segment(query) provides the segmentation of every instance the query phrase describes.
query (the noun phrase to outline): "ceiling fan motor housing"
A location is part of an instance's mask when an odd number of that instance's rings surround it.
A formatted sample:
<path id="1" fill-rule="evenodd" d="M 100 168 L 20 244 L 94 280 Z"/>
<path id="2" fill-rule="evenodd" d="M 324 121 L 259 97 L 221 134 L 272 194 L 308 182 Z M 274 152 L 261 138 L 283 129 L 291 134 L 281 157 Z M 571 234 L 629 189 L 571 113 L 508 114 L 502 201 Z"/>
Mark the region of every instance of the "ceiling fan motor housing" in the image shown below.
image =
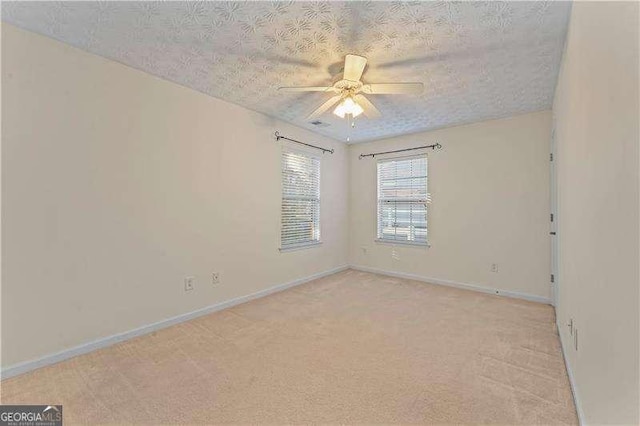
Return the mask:
<path id="1" fill-rule="evenodd" d="M 360 81 L 354 81 L 343 79 L 334 83 L 333 87 L 340 91 L 348 91 L 353 94 L 358 93 L 364 84 Z"/>

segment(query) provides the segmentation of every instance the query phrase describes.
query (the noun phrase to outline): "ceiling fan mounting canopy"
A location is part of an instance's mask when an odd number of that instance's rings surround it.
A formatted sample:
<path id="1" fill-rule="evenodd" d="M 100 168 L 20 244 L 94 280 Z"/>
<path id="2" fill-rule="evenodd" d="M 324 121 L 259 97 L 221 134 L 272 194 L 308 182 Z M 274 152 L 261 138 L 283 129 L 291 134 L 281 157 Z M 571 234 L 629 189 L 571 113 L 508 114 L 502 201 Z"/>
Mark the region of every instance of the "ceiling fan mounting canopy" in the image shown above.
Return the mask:
<path id="1" fill-rule="evenodd" d="M 280 87 L 279 90 L 293 92 L 324 92 L 336 94 L 308 115 L 306 120 L 311 120 L 317 118 L 338 103 L 340 104 L 335 108 L 334 113 L 342 118 L 350 116 L 354 117 L 362 113 L 369 118 L 376 118 L 381 116 L 380 112 L 363 94 L 373 95 L 382 94 L 419 94 L 423 92 L 424 87 L 422 83 L 362 83 L 361 78 L 367 63 L 367 58 L 350 54 L 345 56 L 345 64 L 342 79 L 329 86 L 299 87 Z"/>

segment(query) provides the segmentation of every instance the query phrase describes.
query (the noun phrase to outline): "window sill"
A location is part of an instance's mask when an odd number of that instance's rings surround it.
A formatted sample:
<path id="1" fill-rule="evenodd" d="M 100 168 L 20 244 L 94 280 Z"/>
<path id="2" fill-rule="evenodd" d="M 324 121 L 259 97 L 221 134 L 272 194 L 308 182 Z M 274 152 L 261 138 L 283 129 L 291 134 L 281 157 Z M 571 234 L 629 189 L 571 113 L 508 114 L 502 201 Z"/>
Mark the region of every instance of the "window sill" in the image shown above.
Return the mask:
<path id="1" fill-rule="evenodd" d="M 322 244 L 322 241 L 315 241 L 313 242 L 300 244 L 292 245 L 284 247 L 279 248 L 280 253 L 281 252 L 288 252 L 302 250 L 311 248 L 319 246 Z"/>
<path id="2" fill-rule="evenodd" d="M 399 241 L 383 239 L 375 239 L 376 244 L 377 243 L 395 245 L 403 245 L 417 247 L 429 248 L 432 246 L 427 242 L 423 243 L 419 242 L 403 241 Z"/>

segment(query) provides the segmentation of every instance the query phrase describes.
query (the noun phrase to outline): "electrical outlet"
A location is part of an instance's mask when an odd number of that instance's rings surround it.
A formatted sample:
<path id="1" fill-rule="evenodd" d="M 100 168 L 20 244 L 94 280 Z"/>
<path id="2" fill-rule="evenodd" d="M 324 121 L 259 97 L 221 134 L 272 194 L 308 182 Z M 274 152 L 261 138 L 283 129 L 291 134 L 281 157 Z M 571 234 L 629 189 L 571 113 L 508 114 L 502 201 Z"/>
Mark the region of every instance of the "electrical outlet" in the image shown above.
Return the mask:
<path id="1" fill-rule="evenodd" d="M 220 274 L 218 272 L 214 272 L 213 274 L 212 272 L 212 284 L 219 284 L 220 282 Z"/>
<path id="2" fill-rule="evenodd" d="M 184 282 L 184 292 L 191 291 L 194 289 L 194 285 L 195 277 L 191 276 L 187 277 L 185 277 Z"/>
<path id="3" fill-rule="evenodd" d="M 398 251 L 394 248 L 393 247 L 391 254 L 392 259 L 395 260 L 400 260 L 400 256 Z"/>
<path id="4" fill-rule="evenodd" d="M 494 263 L 491 266 L 491 272 L 497 273 L 498 271 L 498 264 Z"/>

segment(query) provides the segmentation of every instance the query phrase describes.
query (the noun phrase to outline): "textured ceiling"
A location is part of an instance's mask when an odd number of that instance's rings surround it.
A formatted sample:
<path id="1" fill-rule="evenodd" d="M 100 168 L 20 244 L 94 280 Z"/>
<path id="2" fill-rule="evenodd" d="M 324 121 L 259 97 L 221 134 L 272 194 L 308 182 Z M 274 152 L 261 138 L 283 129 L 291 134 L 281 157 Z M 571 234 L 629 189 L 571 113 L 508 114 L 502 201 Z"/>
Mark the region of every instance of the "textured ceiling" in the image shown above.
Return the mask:
<path id="1" fill-rule="evenodd" d="M 39 33 L 205 93 L 290 122 L 340 140 L 362 141 L 545 109 L 551 106 L 571 4 L 563 2 L 219 2 L 2 2 L 2 20 Z M 319 118 L 329 126 L 316 127 L 305 121 L 306 115 L 331 95 L 323 93 L 283 93 L 276 90 L 279 86 L 308 85 L 330 85 L 338 76 L 346 53 L 362 55 L 370 59 L 362 80 L 366 82 L 424 82 L 426 91 L 421 95 L 373 95 L 369 98 L 383 113 L 379 119 L 356 118 L 355 128 L 328 113 Z"/>

